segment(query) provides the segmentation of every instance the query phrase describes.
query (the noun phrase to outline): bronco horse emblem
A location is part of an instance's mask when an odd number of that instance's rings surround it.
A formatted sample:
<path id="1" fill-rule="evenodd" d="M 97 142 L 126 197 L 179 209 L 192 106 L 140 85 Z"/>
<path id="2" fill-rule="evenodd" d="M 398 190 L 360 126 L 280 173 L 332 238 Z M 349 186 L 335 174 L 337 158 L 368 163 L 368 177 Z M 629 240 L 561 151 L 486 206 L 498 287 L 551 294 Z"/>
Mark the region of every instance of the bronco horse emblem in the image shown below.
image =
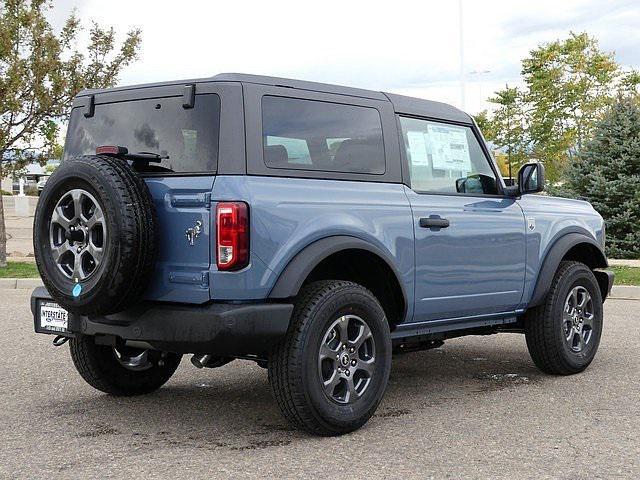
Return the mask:
<path id="1" fill-rule="evenodd" d="M 195 242 L 195 240 L 200 234 L 202 230 L 202 223 L 199 219 L 195 223 L 194 227 L 188 228 L 185 232 L 185 236 L 187 239 L 189 246 L 194 246 Z"/>

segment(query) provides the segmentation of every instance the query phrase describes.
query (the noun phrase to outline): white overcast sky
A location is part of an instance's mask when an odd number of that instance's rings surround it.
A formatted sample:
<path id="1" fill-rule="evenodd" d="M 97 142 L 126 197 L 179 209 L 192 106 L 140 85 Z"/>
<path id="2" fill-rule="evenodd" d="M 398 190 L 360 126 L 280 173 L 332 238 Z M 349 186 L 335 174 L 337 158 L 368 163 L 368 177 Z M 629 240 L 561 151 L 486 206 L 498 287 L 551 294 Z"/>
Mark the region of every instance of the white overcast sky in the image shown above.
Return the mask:
<path id="1" fill-rule="evenodd" d="M 57 26 L 75 6 L 86 27 L 92 19 L 103 25 L 113 25 L 121 36 L 132 26 L 143 29 L 143 43 L 139 61 L 122 72 L 119 83 L 123 85 L 168 80 L 205 77 L 224 72 L 238 72 L 280 76 L 382 90 L 442 101 L 461 106 L 460 83 L 460 27 L 459 4 L 458 0 L 386 1 L 317 0 L 313 1 L 242 1 L 56 0 L 52 17 Z M 640 68 L 640 0 L 538 0 L 534 2 L 491 0 L 462 0 L 462 13 L 466 110 L 474 113 L 488 106 L 484 100 L 497 88 L 518 83 L 521 59 L 540 43 L 566 37 L 570 31 L 586 31 L 598 38 L 603 49 L 615 52 L 617 61 L 629 68 Z"/>

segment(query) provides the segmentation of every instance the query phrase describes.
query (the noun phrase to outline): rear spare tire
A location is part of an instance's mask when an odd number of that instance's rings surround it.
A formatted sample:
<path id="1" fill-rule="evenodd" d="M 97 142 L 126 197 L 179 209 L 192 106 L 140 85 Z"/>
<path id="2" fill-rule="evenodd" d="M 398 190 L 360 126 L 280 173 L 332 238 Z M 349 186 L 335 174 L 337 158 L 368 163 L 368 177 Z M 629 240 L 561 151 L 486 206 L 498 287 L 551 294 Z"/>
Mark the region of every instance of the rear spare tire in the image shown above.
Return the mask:
<path id="1" fill-rule="evenodd" d="M 35 214 L 34 233 L 34 249 L 36 262 L 44 284 L 50 294 L 61 306 L 74 313 L 88 315 L 104 315 L 118 312 L 139 300 L 151 276 L 155 262 L 157 239 L 157 219 L 151 196 L 145 183 L 125 161 L 107 156 L 84 156 L 64 161 L 49 178 L 41 194 Z"/>

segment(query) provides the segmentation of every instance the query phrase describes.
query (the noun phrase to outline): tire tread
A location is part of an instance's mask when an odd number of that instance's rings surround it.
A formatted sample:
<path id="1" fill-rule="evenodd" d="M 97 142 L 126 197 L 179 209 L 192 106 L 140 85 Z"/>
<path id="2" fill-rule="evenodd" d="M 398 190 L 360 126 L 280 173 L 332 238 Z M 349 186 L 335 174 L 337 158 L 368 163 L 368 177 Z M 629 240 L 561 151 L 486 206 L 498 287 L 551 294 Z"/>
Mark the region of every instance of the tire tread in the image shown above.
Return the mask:
<path id="1" fill-rule="evenodd" d="M 164 366 L 153 365 L 150 369 L 138 372 L 128 370 L 118 364 L 113 353 L 108 351 L 110 347 L 95 345 L 93 337 L 79 336 L 68 341 L 72 359 L 77 371 L 88 384 L 99 391 L 116 396 L 129 396 L 145 394 L 157 390 L 169 380 L 179 365 L 182 355 L 171 354 L 166 358 Z"/>
<path id="2" fill-rule="evenodd" d="M 302 367 L 305 332 L 312 320 L 313 313 L 319 305 L 333 295 L 345 290 L 357 291 L 368 298 L 375 298 L 367 289 L 350 281 L 332 280 L 315 282 L 303 287 L 297 299 L 288 332 L 285 337 L 270 354 L 268 365 L 269 382 L 274 397 L 283 414 L 288 421 L 299 428 L 315 435 L 326 436 L 338 435 L 359 428 L 373 414 L 373 410 L 366 419 L 360 419 L 340 428 L 333 427 L 317 417 L 311 407 L 303 386 Z"/>
<path id="3" fill-rule="evenodd" d="M 527 346 L 533 361 L 538 368 L 546 373 L 558 375 L 570 375 L 582 370 L 587 367 L 588 363 L 579 369 L 569 363 L 562 347 L 556 340 L 556 328 L 554 310 L 560 290 L 566 281 L 579 272 L 587 272 L 592 276 L 594 275 L 589 268 L 581 262 L 573 261 L 561 261 L 543 304 L 527 311 L 525 315 L 525 334 Z"/>

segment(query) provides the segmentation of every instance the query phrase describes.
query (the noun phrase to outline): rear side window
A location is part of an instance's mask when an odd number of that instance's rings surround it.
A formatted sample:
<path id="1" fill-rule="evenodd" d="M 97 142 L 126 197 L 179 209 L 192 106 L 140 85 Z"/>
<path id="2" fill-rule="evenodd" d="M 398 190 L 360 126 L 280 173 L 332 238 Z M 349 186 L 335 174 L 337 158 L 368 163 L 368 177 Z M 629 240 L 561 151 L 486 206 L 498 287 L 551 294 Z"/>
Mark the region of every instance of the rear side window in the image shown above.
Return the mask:
<path id="1" fill-rule="evenodd" d="M 271 168 L 306 170 L 348 173 L 385 174 L 385 158 L 380 114 L 373 108 L 309 100 L 270 96 L 264 96 L 262 102 L 263 143 L 265 164 Z"/>
<path id="2" fill-rule="evenodd" d="M 220 98 L 214 94 L 197 95 L 194 107 L 189 109 L 183 108 L 183 97 L 158 98 L 96 105 L 94 115 L 86 119 L 82 108 L 72 110 L 65 147 L 65 158 L 81 155 L 94 154 L 96 147 L 103 145 L 116 145 L 126 147 L 130 153 L 157 153 L 164 157 L 160 163 L 151 163 L 145 170 L 165 172 L 215 172 L 217 167 L 220 115 Z"/>

